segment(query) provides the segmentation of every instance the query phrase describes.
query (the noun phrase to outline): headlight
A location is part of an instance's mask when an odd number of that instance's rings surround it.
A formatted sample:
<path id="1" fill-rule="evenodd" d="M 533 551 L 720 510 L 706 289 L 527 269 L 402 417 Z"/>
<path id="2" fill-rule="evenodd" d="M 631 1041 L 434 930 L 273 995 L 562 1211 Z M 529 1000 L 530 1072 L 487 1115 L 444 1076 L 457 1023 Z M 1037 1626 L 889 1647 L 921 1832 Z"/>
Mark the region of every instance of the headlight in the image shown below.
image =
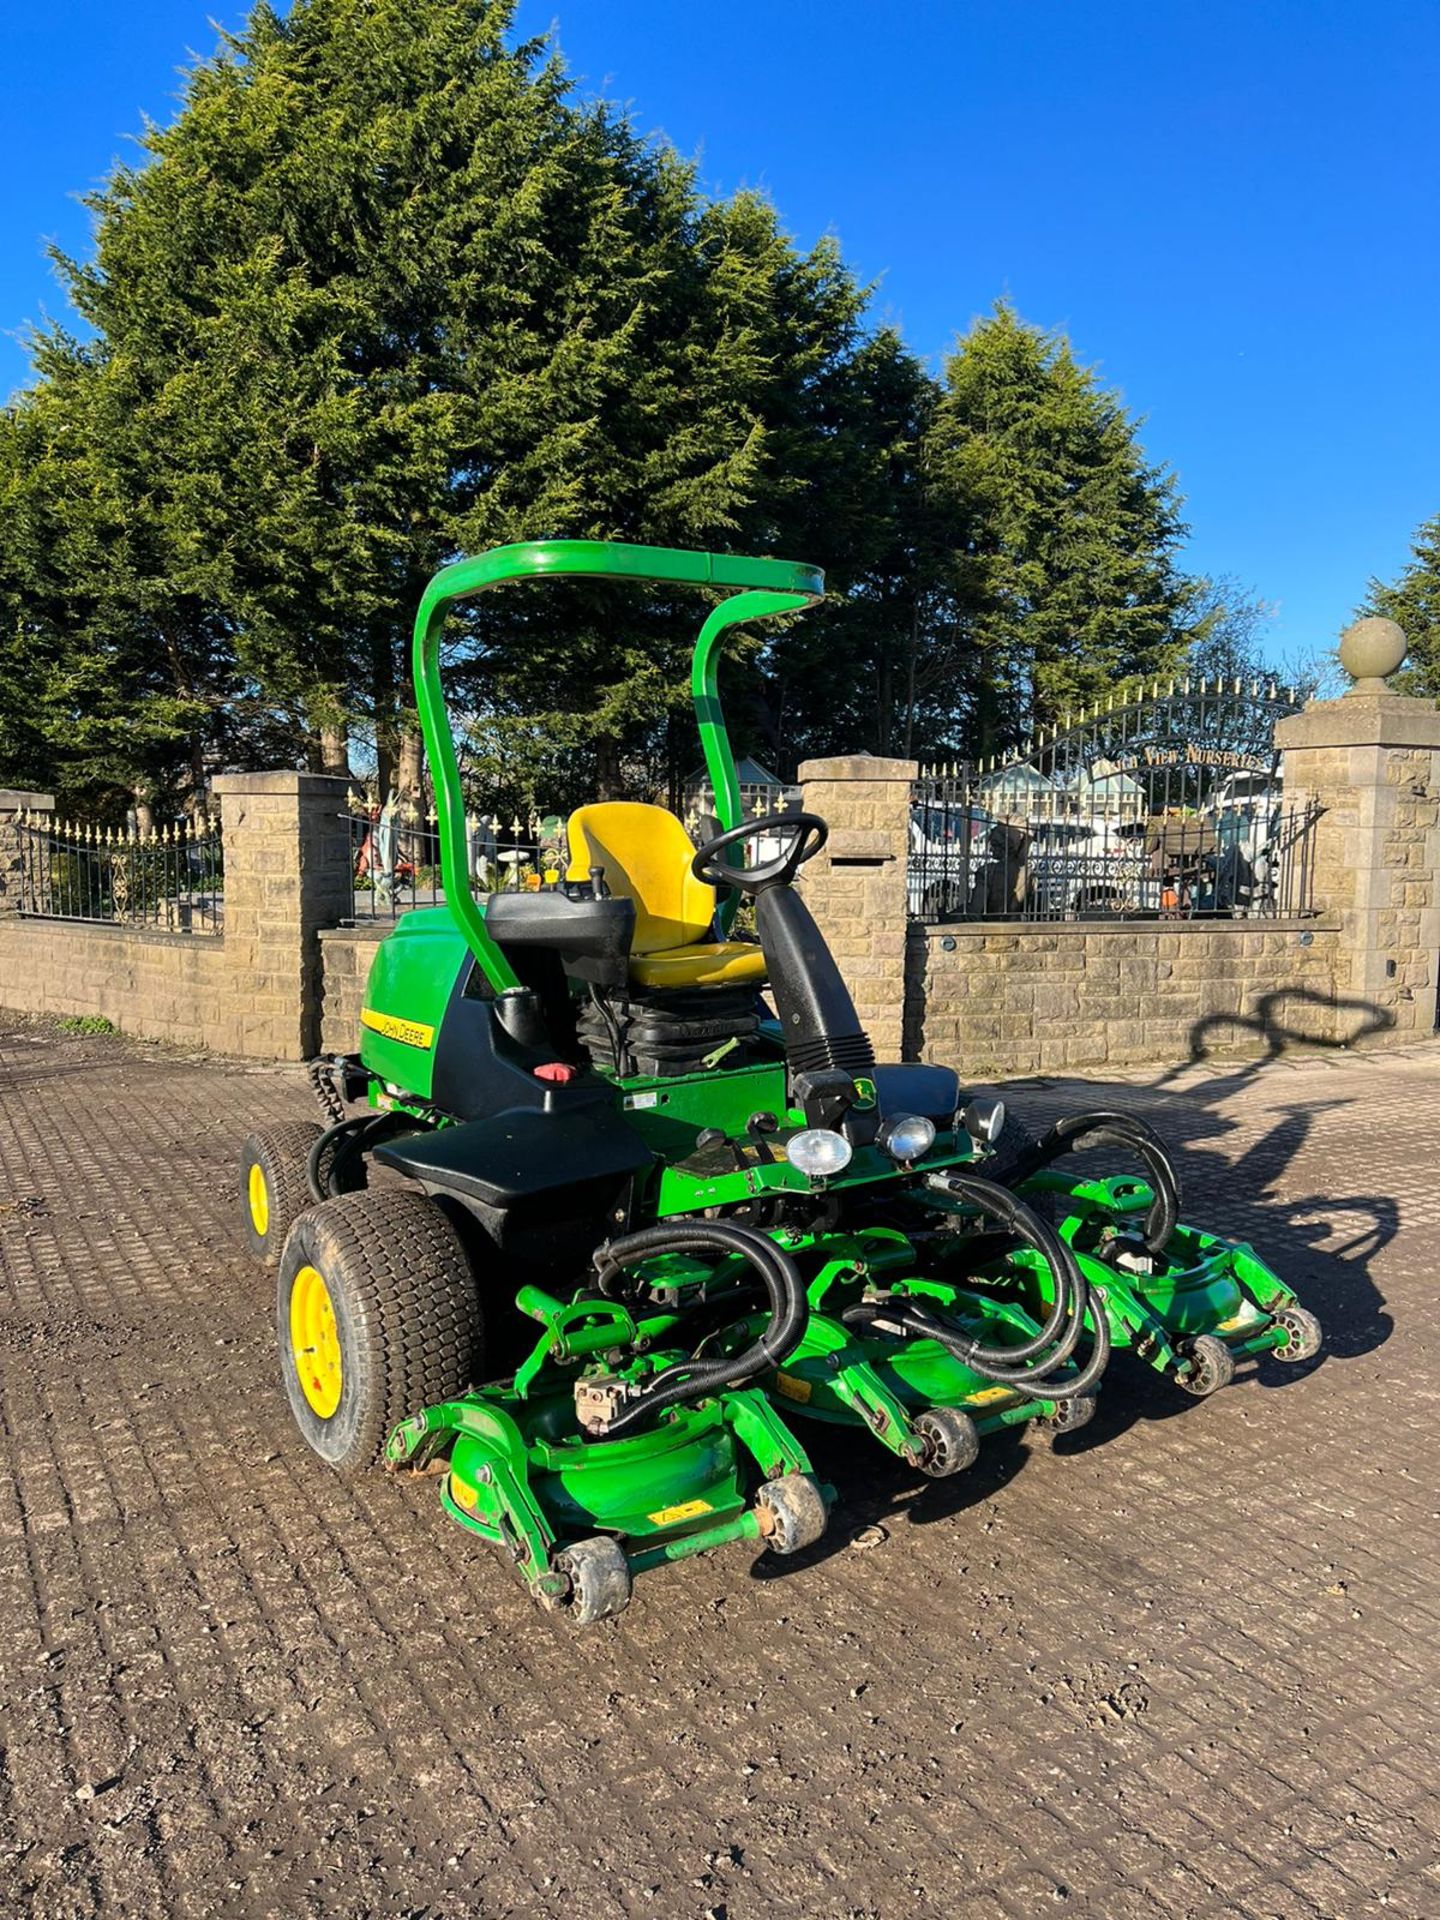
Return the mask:
<path id="1" fill-rule="evenodd" d="M 1003 1100 L 977 1099 L 970 1101 L 958 1116 L 960 1123 L 973 1140 L 992 1145 L 998 1140 L 1006 1121 L 1006 1109 Z"/>
<path id="2" fill-rule="evenodd" d="M 784 1146 L 789 1163 L 811 1179 L 830 1177 L 843 1171 L 852 1159 L 852 1147 L 842 1134 L 828 1129 L 812 1128 L 797 1133 Z"/>
<path id="3" fill-rule="evenodd" d="M 900 1115 L 886 1122 L 881 1130 L 880 1139 L 887 1152 L 899 1163 L 909 1164 L 922 1157 L 933 1145 L 936 1135 L 935 1125 L 927 1118 L 913 1115 Z"/>

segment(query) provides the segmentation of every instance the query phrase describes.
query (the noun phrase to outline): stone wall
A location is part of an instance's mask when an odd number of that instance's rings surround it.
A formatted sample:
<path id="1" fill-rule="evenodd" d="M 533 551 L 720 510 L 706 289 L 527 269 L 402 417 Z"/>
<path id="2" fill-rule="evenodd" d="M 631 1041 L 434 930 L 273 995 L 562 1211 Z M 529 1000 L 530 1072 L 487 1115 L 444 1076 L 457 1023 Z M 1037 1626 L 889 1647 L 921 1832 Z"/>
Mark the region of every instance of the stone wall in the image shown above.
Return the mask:
<path id="1" fill-rule="evenodd" d="M 1286 925 L 1255 922 L 917 925 L 907 917 L 907 869 L 912 762 L 853 755 L 802 766 L 806 807 L 829 821 L 829 844 L 802 872 L 803 893 L 838 961 L 880 1058 L 932 1057 L 987 1076 L 1183 1059 L 1203 1050 L 1281 1048 L 1296 1041 L 1349 1046 L 1434 1031 L 1440 945 L 1440 714 L 1433 704 L 1388 694 L 1378 682 L 1281 723 L 1287 797 L 1323 806 L 1314 849 L 1315 919 Z M 105 1016 L 127 1032 L 253 1056 L 294 1059 L 355 1048 L 363 986 L 381 929 L 341 926 L 354 909 L 344 781 L 283 771 L 217 780 L 225 847 L 224 938 L 67 923 L 18 914 L 16 817 L 21 806 L 44 810 L 47 796 L 0 793 L 0 1006 L 41 1013 Z"/>
<path id="2" fill-rule="evenodd" d="M 130 929 L 6 915 L 0 918 L 0 1006 L 19 1011 L 60 1016 L 102 1016 L 122 1031 L 184 1045 L 238 1052 L 247 1051 L 231 991 L 232 973 L 223 941 L 215 938 L 142 932 Z"/>
<path id="3" fill-rule="evenodd" d="M 909 800 L 915 769 L 912 762 L 861 755 L 806 762 L 799 769 L 805 809 L 825 819 L 830 829 L 827 846 L 802 869 L 801 889 L 852 993 L 861 1023 L 871 1037 L 878 1058 L 898 1059 L 902 1040 L 906 963 L 906 901 Z"/>
<path id="4" fill-rule="evenodd" d="M 330 777 L 280 771 L 222 777 L 214 784 L 221 811 L 225 863 L 223 935 L 171 935 L 133 927 L 21 916 L 14 884 L 18 843 L 13 821 L 22 804 L 46 810 L 49 796 L 0 794 L 0 1008 L 65 1016 L 101 1015 L 127 1033 L 261 1058 L 304 1059 L 318 1050 L 320 1019 L 320 928 L 351 911 L 349 838 L 342 816 L 348 782 Z"/>
<path id="5" fill-rule="evenodd" d="M 1434 1031 L 1437 1024 L 1437 960 L 1440 956 L 1440 907 L 1435 882 L 1440 863 L 1440 713 L 1432 703 L 1360 684 L 1341 699 L 1316 704 L 1277 725 L 1276 738 L 1285 751 L 1287 796 L 1311 797 L 1326 808 L 1318 837 L 1315 876 L 1316 902 L 1340 926 L 1343 957 L 1337 983 L 1340 991 L 1383 1011 L 1395 1036 L 1412 1039 Z"/>
<path id="6" fill-rule="evenodd" d="M 1183 1059 L 1217 1051 L 1279 1049 L 1296 1042 L 1351 1044 L 1375 1031 L 1373 1012 L 1364 1005 L 1337 1001 L 1336 975 L 1344 969 L 1337 928 L 1309 922 L 1263 928 L 1221 921 L 1179 930 L 1097 922 L 1007 928 L 1000 924 L 913 928 L 909 949 L 905 1058 L 931 1059 L 983 1078 Z"/>
<path id="7" fill-rule="evenodd" d="M 381 923 L 363 927 L 333 928 L 320 936 L 321 964 L 321 1009 L 320 1050 L 327 1054 L 355 1052 L 359 1044 L 359 1020 L 365 985 L 376 948 L 390 923 Z"/>

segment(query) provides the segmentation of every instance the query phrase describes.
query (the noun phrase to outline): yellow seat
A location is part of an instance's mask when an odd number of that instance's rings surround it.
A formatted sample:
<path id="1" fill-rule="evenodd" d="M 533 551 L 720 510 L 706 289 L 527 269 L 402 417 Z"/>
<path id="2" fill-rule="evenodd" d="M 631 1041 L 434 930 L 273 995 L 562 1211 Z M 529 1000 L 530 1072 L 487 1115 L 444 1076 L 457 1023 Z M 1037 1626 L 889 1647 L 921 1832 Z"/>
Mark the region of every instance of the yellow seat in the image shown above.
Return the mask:
<path id="1" fill-rule="evenodd" d="M 567 832 L 570 854 L 569 881 L 587 881 L 592 867 L 601 867 L 611 896 L 632 898 L 637 915 L 629 971 L 636 984 L 663 989 L 762 983 L 766 974 L 763 952 L 757 945 L 709 939 L 715 911 L 715 889 L 692 875 L 693 846 L 680 821 L 665 808 L 632 802 L 601 802 L 578 808 L 569 818 Z"/>

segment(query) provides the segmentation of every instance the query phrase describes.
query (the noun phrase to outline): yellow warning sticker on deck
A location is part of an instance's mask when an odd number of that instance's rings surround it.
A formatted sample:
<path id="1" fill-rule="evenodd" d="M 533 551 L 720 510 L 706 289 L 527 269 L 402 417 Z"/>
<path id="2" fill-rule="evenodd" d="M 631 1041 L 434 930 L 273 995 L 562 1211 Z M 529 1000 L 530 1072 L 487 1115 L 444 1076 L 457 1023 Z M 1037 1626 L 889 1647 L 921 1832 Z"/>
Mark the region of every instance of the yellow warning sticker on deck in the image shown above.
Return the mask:
<path id="1" fill-rule="evenodd" d="M 810 1383 L 798 1377 L 778 1371 L 775 1377 L 775 1389 L 782 1395 L 801 1404 L 808 1402 L 812 1396 L 812 1388 Z"/>
<path id="2" fill-rule="evenodd" d="M 468 1510 L 472 1510 L 478 1505 L 478 1492 L 452 1472 L 449 1481 L 451 1495 L 458 1505 Z"/>
<path id="3" fill-rule="evenodd" d="M 714 1511 L 712 1504 L 700 1498 L 649 1513 L 647 1517 L 652 1524 L 665 1525 L 694 1518 Z"/>
<path id="4" fill-rule="evenodd" d="M 434 1025 L 407 1020 L 369 1009 L 361 1009 L 361 1024 L 381 1036 L 411 1047 L 428 1050 L 433 1044 L 435 1033 Z"/>
<path id="5" fill-rule="evenodd" d="M 969 1406 L 978 1406 L 992 1403 L 998 1400 L 1006 1400 L 1014 1397 L 1012 1389 L 998 1385 L 977 1392 L 967 1397 L 964 1405 Z"/>

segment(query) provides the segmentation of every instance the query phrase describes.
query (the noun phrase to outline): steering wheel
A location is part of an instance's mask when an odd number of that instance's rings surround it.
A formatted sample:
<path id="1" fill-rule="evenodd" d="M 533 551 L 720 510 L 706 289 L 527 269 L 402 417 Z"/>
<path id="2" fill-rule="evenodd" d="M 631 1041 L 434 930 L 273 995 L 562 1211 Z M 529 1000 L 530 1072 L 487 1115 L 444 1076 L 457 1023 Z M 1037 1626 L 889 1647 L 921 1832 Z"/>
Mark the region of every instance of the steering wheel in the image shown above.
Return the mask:
<path id="1" fill-rule="evenodd" d="M 691 873 L 699 880 L 718 887 L 733 887 L 747 894 L 757 894 L 773 886 L 790 884 L 800 866 L 822 850 L 828 839 L 828 824 L 819 816 L 801 811 L 747 821 L 700 846 L 691 862 Z M 778 857 L 757 867 L 741 868 L 731 867 L 720 858 L 725 850 L 768 831 L 792 832 L 791 843 Z"/>

